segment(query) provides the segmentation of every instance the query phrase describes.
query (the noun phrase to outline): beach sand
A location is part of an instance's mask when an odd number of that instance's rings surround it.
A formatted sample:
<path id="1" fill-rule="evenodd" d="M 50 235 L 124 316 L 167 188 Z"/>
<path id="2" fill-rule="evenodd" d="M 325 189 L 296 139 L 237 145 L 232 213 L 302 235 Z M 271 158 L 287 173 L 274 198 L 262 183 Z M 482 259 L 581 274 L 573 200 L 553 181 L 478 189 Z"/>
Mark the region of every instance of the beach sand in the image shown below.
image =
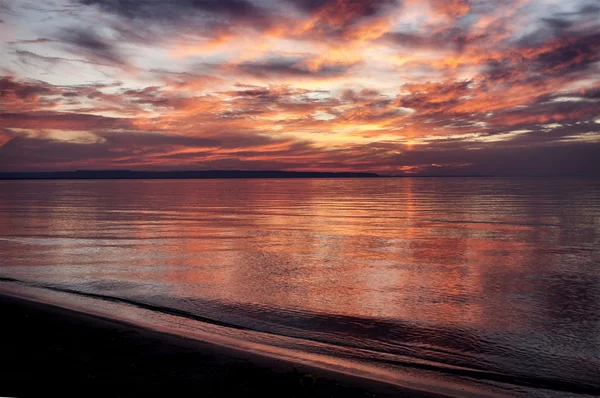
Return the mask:
<path id="1" fill-rule="evenodd" d="M 82 396 L 126 397 L 133 396 L 280 397 L 433 397 L 434 395 L 400 388 L 396 386 L 292 363 L 154 331 L 117 321 L 6 295 L 0 295 L 0 313 L 2 317 L 0 396 L 16 397 L 37 396 Z"/>

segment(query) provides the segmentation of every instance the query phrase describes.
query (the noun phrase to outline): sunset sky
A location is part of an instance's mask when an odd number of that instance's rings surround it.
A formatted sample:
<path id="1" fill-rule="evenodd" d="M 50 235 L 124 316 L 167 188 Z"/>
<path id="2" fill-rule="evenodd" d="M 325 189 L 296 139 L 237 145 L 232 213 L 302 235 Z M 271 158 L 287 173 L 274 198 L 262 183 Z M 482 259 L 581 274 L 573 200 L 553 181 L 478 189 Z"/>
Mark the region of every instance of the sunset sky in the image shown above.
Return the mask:
<path id="1" fill-rule="evenodd" d="M 232 169 L 265 169 L 342 171 L 368 171 L 389 174 L 478 174 L 515 175 L 600 174 L 600 0 L 426 0 L 0 0 L 0 171 L 41 171 L 94 169 L 173 170 Z"/>

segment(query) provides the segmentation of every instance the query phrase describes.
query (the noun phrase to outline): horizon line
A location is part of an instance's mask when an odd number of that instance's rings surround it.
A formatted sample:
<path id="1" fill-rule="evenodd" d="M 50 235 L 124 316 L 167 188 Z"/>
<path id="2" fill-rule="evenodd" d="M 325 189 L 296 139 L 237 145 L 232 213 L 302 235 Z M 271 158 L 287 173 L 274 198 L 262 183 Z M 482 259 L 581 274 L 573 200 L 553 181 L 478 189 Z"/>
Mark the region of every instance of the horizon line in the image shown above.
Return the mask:
<path id="1" fill-rule="evenodd" d="M 591 175 L 505 175 L 471 174 L 382 174 L 364 171 L 305 171 L 283 170 L 251 170 L 229 169 L 194 170 L 165 170 L 161 171 L 120 169 L 81 169 L 69 171 L 20 171 L 0 172 L 0 180 L 66 180 L 89 179 L 227 179 L 290 178 L 564 178 L 599 177 Z"/>

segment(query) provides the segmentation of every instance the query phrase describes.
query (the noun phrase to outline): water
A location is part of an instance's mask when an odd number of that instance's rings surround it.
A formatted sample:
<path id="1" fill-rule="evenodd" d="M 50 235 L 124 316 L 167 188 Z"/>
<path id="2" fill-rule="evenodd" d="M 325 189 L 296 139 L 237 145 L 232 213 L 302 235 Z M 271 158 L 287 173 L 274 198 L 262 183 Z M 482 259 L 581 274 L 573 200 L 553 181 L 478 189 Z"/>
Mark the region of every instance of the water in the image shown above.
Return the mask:
<path id="1" fill-rule="evenodd" d="M 49 297 L 69 297 L 81 307 L 154 327 L 169 327 L 171 331 L 230 344 L 400 384 L 456 395 L 561 396 L 600 395 L 600 179 L 532 179 L 426 178 L 420 179 L 260 180 L 22 181 L 0 182 L 0 275 L 4 289 L 27 289 Z"/>

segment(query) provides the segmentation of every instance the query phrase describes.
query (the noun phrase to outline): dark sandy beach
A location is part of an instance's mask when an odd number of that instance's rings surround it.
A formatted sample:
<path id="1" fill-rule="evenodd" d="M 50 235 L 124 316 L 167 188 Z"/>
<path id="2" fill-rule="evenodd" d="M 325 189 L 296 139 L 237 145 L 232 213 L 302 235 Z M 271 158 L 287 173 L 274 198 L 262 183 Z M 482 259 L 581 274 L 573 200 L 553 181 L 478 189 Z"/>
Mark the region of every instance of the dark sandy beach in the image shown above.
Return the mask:
<path id="1" fill-rule="evenodd" d="M 116 321 L 10 296 L 0 295 L 0 310 L 3 322 L 0 349 L 2 360 L 0 382 L 0 396 L 95 396 L 118 397 L 141 396 L 191 396 L 316 397 L 433 396 L 420 392 L 404 390 L 390 385 L 290 363 L 153 331 Z"/>

